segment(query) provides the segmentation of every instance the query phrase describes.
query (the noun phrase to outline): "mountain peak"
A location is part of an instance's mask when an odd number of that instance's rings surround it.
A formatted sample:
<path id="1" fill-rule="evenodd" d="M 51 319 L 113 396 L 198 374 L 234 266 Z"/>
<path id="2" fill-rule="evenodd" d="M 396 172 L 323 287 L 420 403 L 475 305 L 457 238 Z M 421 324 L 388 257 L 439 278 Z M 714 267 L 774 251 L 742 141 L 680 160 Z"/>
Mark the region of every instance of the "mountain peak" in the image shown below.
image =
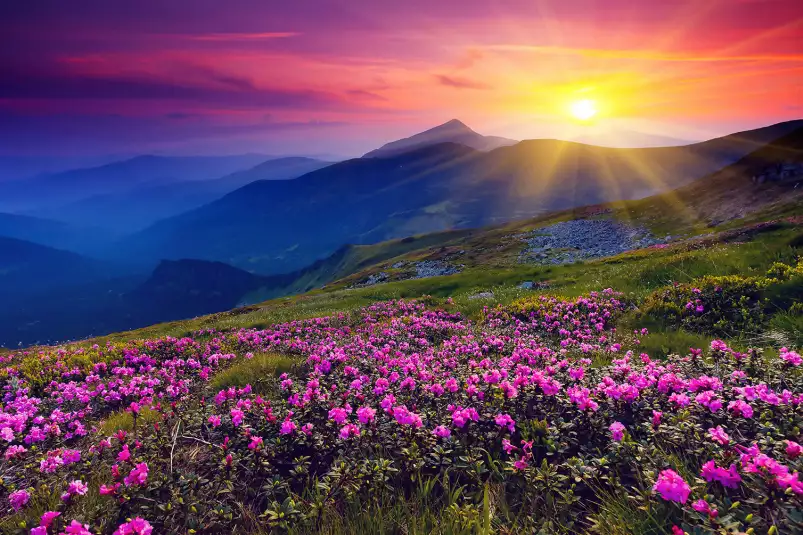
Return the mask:
<path id="1" fill-rule="evenodd" d="M 490 136 L 484 136 L 476 132 L 458 119 L 452 119 L 447 122 L 406 138 L 388 143 L 364 155 L 364 157 L 386 157 L 431 145 L 449 142 L 461 144 L 477 150 L 487 151 L 502 146 L 514 144 L 518 141 Z"/>

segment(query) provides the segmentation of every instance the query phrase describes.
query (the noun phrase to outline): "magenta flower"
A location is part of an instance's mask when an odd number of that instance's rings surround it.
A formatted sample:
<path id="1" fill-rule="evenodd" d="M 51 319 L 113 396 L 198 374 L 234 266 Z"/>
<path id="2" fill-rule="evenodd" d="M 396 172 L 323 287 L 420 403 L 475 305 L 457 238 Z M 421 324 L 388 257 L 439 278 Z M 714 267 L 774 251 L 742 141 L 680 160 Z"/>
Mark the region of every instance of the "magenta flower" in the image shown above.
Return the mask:
<path id="1" fill-rule="evenodd" d="M 446 427 L 442 425 L 438 425 L 433 431 L 434 432 L 432 433 L 441 438 L 447 438 L 451 435 L 451 431 Z"/>
<path id="2" fill-rule="evenodd" d="M 345 425 L 340 429 L 339 436 L 345 440 L 353 436 L 359 436 L 361 430 L 355 425 L 350 423 Z"/>
<path id="3" fill-rule="evenodd" d="M 120 525 L 113 535 L 151 535 L 153 531 L 152 526 L 145 520 L 140 517 L 137 517 Z"/>
<path id="4" fill-rule="evenodd" d="M 83 525 L 76 520 L 72 520 L 72 521 L 65 529 L 65 534 L 70 535 L 93 535 L 89 530 L 89 525 Z"/>
<path id="5" fill-rule="evenodd" d="M 213 428 L 215 428 L 221 425 L 221 417 L 217 415 L 213 415 L 209 416 L 208 421 Z"/>
<path id="6" fill-rule="evenodd" d="M 110 486 L 105 484 L 101 484 L 99 488 L 99 493 L 102 495 L 114 495 L 120 487 L 120 483 L 115 483 Z"/>
<path id="7" fill-rule="evenodd" d="M 129 460 L 131 456 L 130 453 L 128 444 L 124 444 L 122 450 L 118 453 L 117 458 L 119 462 L 124 462 Z"/>
<path id="8" fill-rule="evenodd" d="M 141 485 L 139 486 L 145 485 L 148 476 L 149 470 L 147 463 L 139 463 L 130 471 L 129 475 L 124 478 L 124 482 L 126 486 Z"/>
<path id="9" fill-rule="evenodd" d="M 728 403 L 728 410 L 732 411 L 739 414 L 748 419 L 752 417 L 753 413 L 753 409 L 749 404 L 742 400 L 735 400 Z"/>
<path id="10" fill-rule="evenodd" d="M 661 411 L 657 411 L 653 410 L 652 415 L 652 427 L 655 429 L 659 427 L 660 425 L 663 414 Z"/>
<path id="11" fill-rule="evenodd" d="M 357 415 L 360 423 L 365 424 L 369 423 L 375 419 L 376 410 L 372 408 L 368 407 L 360 407 L 357 411 Z"/>
<path id="12" fill-rule="evenodd" d="M 658 479 L 653 488 L 653 490 L 659 493 L 664 500 L 673 501 L 683 504 L 687 502 L 691 489 L 681 476 L 671 469 L 666 469 L 660 472 Z"/>
<path id="13" fill-rule="evenodd" d="M 61 515 L 61 512 L 50 511 L 44 513 L 41 517 L 40 526 L 47 528 L 51 525 L 54 520 Z"/>
<path id="14" fill-rule="evenodd" d="M 618 442 L 622 441 L 624 437 L 625 426 L 617 421 L 608 426 L 612 436 L 612 440 Z"/>
<path id="15" fill-rule="evenodd" d="M 69 483 L 67 490 L 67 492 L 70 496 L 77 495 L 85 495 L 88 490 L 88 486 L 80 480 L 76 479 Z"/>
<path id="16" fill-rule="evenodd" d="M 247 449 L 256 450 L 260 449 L 263 444 L 263 438 L 258 436 L 252 436 L 250 442 Z"/>
<path id="17" fill-rule="evenodd" d="M 297 428 L 297 426 L 293 421 L 289 420 L 284 420 L 280 427 L 280 433 L 284 435 L 288 435 L 294 433 Z"/>
<path id="18" fill-rule="evenodd" d="M 30 499 L 30 495 L 27 490 L 19 490 L 14 492 L 9 495 L 9 501 L 12 507 L 16 511 L 18 511 L 27 504 Z"/>
<path id="19" fill-rule="evenodd" d="M 243 422 L 244 416 L 244 411 L 235 408 L 230 411 L 233 426 L 239 426 Z"/>
<path id="20" fill-rule="evenodd" d="M 716 428 L 709 428 L 708 432 L 712 439 L 722 445 L 728 445 L 730 441 L 730 438 L 721 426 L 717 426 Z"/>
<path id="21" fill-rule="evenodd" d="M 780 359 L 791 365 L 796 367 L 803 364 L 803 357 L 799 354 L 784 347 L 780 351 Z"/>
<path id="22" fill-rule="evenodd" d="M 348 413 L 346 409 L 341 407 L 337 407 L 331 409 L 328 414 L 329 419 L 333 421 L 339 425 L 344 423 L 348 417 Z"/>
<path id="23" fill-rule="evenodd" d="M 786 440 L 787 445 L 785 449 L 786 454 L 790 459 L 794 459 L 800 456 L 803 452 L 803 446 L 796 442 L 790 440 Z"/>
<path id="24" fill-rule="evenodd" d="M 515 430 L 515 422 L 512 417 L 508 414 L 498 414 L 495 419 L 496 425 L 503 427 L 507 427 L 508 431 L 512 434 Z"/>
<path id="25" fill-rule="evenodd" d="M 30 535 L 47 535 L 47 527 L 42 526 L 31 528 Z"/>
<path id="26" fill-rule="evenodd" d="M 718 517 L 718 511 L 710 506 L 710 505 L 705 499 L 699 499 L 692 503 L 692 508 L 696 511 L 707 514 L 712 518 Z"/>
<path id="27" fill-rule="evenodd" d="M 727 470 L 717 466 L 713 460 L 710 460 L 704 464 L 701 470 L 701 474 L 702 478 L 709 482 L 716 481 L 720 482 L 724 486 L 730 488 L 737 488 L 741 481 L 741 477 L 738 473 L 736 466 L 732 464 Z"/>

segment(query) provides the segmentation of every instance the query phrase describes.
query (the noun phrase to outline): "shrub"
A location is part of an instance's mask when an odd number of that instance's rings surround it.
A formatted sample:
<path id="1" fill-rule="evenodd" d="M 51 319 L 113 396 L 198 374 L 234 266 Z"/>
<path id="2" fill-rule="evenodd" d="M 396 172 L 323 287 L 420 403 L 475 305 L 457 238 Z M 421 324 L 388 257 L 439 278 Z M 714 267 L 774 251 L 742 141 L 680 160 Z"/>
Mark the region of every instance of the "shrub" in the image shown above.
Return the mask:
<path id="1" fill-rule="evenodd" d="M 737 276 L 706 276 L 687 283 L 677 283 L 657 290 L 647 297 L 641 309 L 643 314 L 669 328 L 682 328 L 694 332 L 728 336 L 758 330 L 767 317 L 767 301 L 763 294 L 768 284 L 767 279 Z"/>

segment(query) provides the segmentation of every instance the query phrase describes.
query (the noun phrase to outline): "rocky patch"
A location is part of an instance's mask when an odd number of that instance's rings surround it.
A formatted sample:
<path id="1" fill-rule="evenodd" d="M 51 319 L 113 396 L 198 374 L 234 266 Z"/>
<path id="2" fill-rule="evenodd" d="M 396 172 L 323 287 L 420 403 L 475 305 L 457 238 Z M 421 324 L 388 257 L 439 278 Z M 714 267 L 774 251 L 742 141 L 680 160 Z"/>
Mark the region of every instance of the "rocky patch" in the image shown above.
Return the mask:
<path id="1" fill-rule="evenodd" d="M 581 219 L 557 223 L 517 236 L 525 241 L 527 245 L 519 255 L 519 261 L 523 263 L 551 264 L 555 265 L 571 263 L 586 259 L 613 256 L 631 250 L 647 247 L 668 241 L 672 237 L 656 238 L 646 229 L 611 220 L 601 219 Z"/>

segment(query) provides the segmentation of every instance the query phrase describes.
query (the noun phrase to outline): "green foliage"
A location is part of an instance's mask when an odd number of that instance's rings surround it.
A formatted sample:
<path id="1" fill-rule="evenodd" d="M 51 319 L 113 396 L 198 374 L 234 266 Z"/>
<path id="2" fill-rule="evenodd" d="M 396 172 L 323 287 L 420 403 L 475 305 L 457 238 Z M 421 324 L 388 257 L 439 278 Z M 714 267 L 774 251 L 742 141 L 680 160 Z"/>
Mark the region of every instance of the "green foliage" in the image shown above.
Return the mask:
<path id="1" fill-rule="evenodd" d="M 647 297 L 642 308 L 644 314 L 670 328 L 682 328 L 694 332 L 728 336 L 740 333 L 757 331 L 766 318 L 767 303 L 761 294 L 768 284 L 762 279 L 734 276 L 717 277 L 707 276 L 686 284 L 675 284 L 656 291 Z"/>
<path id="2" fill-rule="evenodd" d="M 110 415 L 103 421 L 99 428 L 101 435 L 108 436 L 119 430 L 123 430 L 127 432 L 132 432 L 135 427 L 135 422 L 134 417 L 130 411 L 121 410 Z M 136 418 L 136 426 L 139 428 L 150 425 L 160 420 L 162 414 L 147 407 L 142 407 L 139 412 Z"/>
<path id="3" fill-rule="evenodd" d="M 275 377 L 288 372 L 297 364 L 297 360 L 287 356 L 275 353 L 257 353 L 250 359 L 240 360 L 225 370 L 215 375 L 208 385 L 214 392 L 231 387 L 243 387 L 249 384 L 257 391 L 267 391 L 274 382 Z"/>

